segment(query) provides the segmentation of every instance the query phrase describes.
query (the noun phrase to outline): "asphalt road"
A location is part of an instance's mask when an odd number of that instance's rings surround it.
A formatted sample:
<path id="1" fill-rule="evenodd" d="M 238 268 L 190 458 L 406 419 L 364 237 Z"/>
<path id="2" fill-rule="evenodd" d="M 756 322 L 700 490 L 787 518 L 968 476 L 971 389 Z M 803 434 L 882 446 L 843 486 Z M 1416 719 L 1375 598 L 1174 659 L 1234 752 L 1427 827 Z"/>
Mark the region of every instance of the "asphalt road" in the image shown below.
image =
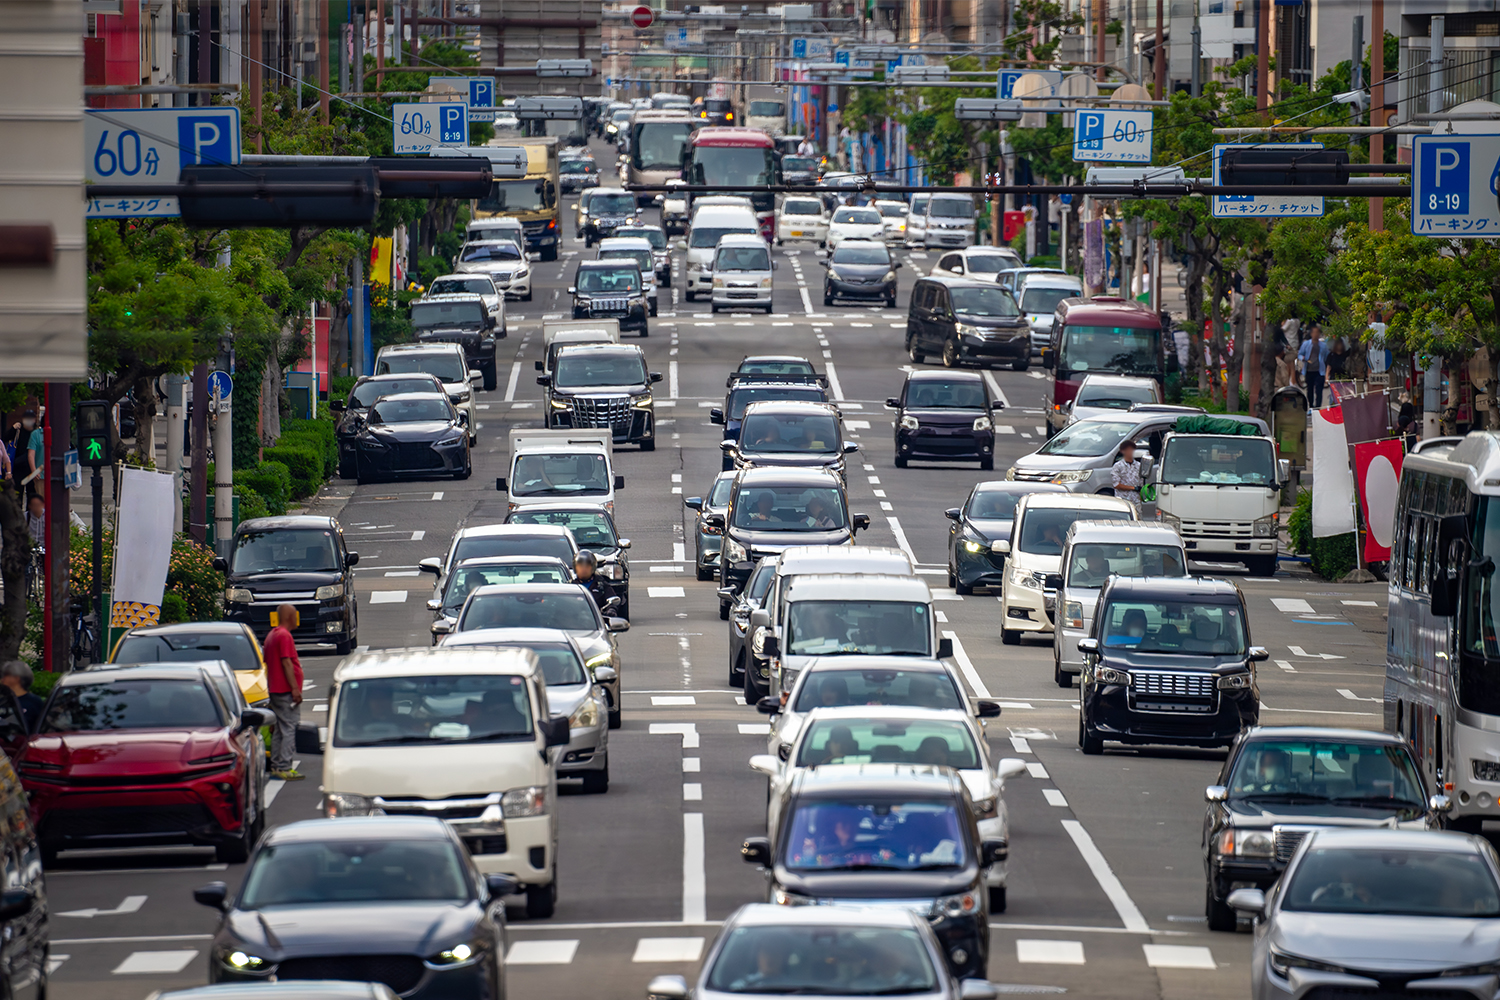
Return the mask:
<path id="1" fill-rule="evenodd" d="M 1112 998 L 1244 996 L 1248 989 L 1249 935 L 1209 933 L 1203 921 L 1202 789 L 1216 777 L 1222 753 L 1116 749 L 1087 759 L 1076 749 L 1077 697 L 1052 683 L 1050 643 L 999 644 L 996 597 L 944 591 L 947 523 L 942 514 L 983 477 L 974 464 L 893 466 L 891 414 L 882 406 L 902 379 L 904 310 L 821 306 L 821 273 L 813 247 L 779 250 L 773 315 L 709 314 L 708 304 L 663 300 L 644 347 L 659 384 L 660 445 L 651 455 L 621 447 L 615 461 L 628 482 L 617 503 L 619 529 L 632 540 L 633 627 L 623 638 L 624 727 L 611 735 L 612 785 L 605 796 L 562 795 L 559 900 L 554 919 L 529 922 L 511 907 L 509 994 L 640 998 L 651 975 L 693 972 L 719 921 L 742 903 L 765 898 L 762 877 L 738 858 L 740 841 L 764 829 L 764 782 L 745 762 L 764 747 L 765 721 L 725 685 L 727 640 L 711 583 L 694 582 L 682 495 L 702 494 L 720 466 L 719 431 L 706 412 L 722 400 L 725 375 L 745 353 L 805 354 L 822 364 L 862 452 L 850 468 L 850 507 L 873 516 L 861 543 L 906 547 L 936 590 L 940 615 L 971 685 L 1005 705 L 987 733 L 998 755 L 1022 757 L 1030 770 L 1006 788 L 1012 826 L 1009 910 L 993 919 L 990 978 L 1015 992 Z M 417 559 L 443 553 L 457 527 L 501 520 L 504 506 L 492 483 L 503 470 L 508 429 L 538 422 L 540 395 L 531 363 L 540 357 L 540 321 L 567 313 L 567 277 L 586 251 L 572 239 L 571 197 L 562 260 L 537 264 L 534 302 L 511 304 L 498 391 L 478 395 L 479 444 L 471 480 L 357 487 L 345 480 L 328 485 L 311 508 L 338 514 L 360 559 L 361 640 L 374 648 L 428 644 L 430 577 L 417 576 Z M 191 901 L 194 886 L 219 878 L 237 886 L 242 866 L 214 865 L 211 852 L 163 848 L 152 852 L 66 852 L 48 878 L 53 927 L 53 996 L 62 1000 L 111 1000 L 204 983 L 214 914 Z M 1238 578 L 1250 603 L 1252 640 L 1273 651 L 1260 673 L 1264 722 L 1380 727 L 1385 587 L 1329 585 L 1286 563 L 1272 580 L 1196 566 Z M 1009 403 L 997 441 L 997 473 L 1039 444 L 1043 372 L 993 371 L 994 385 Z M 302 758 L 306 782 L 274 785 L 273 824 L 317 815 L 320 761 Z M 330 651 L 303 653 L 310 687 L 303 717 L 317 719 L 337 658 Z M 902 252 L 901 307 L 915 275 L 930 270 L 935 254 Z"/>

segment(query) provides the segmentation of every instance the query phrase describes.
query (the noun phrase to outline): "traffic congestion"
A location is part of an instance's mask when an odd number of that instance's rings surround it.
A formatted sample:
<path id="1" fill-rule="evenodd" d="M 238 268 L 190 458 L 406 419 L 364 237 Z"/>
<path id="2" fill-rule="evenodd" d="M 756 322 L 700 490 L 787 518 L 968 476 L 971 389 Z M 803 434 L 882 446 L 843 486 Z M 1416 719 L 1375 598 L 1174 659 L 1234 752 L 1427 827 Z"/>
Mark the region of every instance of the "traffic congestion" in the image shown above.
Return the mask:
<path id="1" fill-rule="evenodd" d="M 140 627 L 32 709 L 0 690 L 7 826 L 6 975 L 17 996 L 100 1000 L 260 983 L 254 995 L 321 996 L 306 980 L 370 982 L 366 996 L 403 998 L 824 996 L 1495 997 L 1500 955 L 1500 859 L 1483 835 L 1500 775 L 1483 667 L 1495 656 L 1488 587 L 1491 508 L 1468 503 L 1497 463 L 1491 435 L 1423 447 L 1405 465 L 1389 583 L 1327 583 L 1286 553 L 1284 493 L 1294 473 L 1264 420 L 1165 402 L 1170 329 L 1135 299 L 1085 295 L 1079 277 L 979 243 L 969 194 L 883 195 L 826 175 L 818 195 L 676 193 L 654 187 L 767 185 L 797 154 L 768 133 L 653 100 L 601 109 L 586 141 L 525 140 L 559 190 L 552 215 L 476 208 L 452 265 L 411 307 L 411 339 L 385 346 L 334 408 L 338 473 L 296 512 L 241 521 L 225 559 L 225 620 Z M 1458 711 L 1433 673 L 1448 626 L 1466 628 Z M 1481 570 L 1442 571 L 1444 551 Z"/>

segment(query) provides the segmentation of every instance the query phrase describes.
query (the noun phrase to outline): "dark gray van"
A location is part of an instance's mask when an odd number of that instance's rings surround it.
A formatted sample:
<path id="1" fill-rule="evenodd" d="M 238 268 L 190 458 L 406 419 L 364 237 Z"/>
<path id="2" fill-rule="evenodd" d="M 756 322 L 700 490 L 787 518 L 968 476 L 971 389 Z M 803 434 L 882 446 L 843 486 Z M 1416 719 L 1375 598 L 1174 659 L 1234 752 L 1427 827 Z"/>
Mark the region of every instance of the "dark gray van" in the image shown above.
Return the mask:
<path id="1" fill-rule="evenodd" d="M 985 367 L 1007 362 L 1013 370 L 1022 371 L 1029 366 L 1031 349 L 1027 323 L 1012 295 L 992 282 L 955 277 L 932 276 L 918 279 L 911 293 L 905 347 L 912 362 L 923 363 L 929 355 L 940 355 L 945 366 L 952 368 L 971 362 Z"/>

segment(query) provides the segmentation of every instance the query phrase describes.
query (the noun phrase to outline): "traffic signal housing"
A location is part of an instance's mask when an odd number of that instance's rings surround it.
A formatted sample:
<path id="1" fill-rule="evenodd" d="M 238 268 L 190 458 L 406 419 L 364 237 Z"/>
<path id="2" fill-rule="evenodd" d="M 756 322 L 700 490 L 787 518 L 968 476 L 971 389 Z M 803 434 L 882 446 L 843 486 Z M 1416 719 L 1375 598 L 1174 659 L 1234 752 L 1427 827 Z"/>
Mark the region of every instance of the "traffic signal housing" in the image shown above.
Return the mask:
<path id="1" fill-rule="evenodd" d="M 78 403 L 76 417 L 78 432 L 78 442 L 79 460 L 82 465 L 95 468 L 111 466 L 114 461 L 114 426 L 112 416 L 112 405 L 106 400 L 85 400 Z"/>

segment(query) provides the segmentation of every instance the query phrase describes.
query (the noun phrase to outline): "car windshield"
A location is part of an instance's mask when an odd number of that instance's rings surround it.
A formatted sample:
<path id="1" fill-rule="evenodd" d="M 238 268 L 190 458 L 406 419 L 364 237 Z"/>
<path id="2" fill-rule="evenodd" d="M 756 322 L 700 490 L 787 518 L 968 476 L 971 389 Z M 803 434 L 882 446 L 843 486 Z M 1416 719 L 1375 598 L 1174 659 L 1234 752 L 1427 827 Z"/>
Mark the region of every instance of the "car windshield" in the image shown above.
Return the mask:
<path id="1" fill-rule="evenodd" d="M 581 268 L 576 279 L 577 290 L 582 294 L 625 295 L 639 292 L 642 288 L 642 277 L 640 268 L 633 264 L 629 266 Z"/>
<path id="2" fill-rule="evenodd" d="M 638 227 L 622 227 L 616 230 L 616 235 L 620 237 L 645 238 L 649 242 L 654 250 L 663 250 L 667 248 L 667 242 L 664 232 L 658 228 Z"/>
<path id="3" fill-rule="evenodd" d="M 382 396 L 414 392 L 433 392 L 442 391 L 442 385 L 430 377 L 424 377 L 360 382 L 352 391 L 347 404 L 348 409 L 360 409 L 367 408 Z"/>
<path id="4" fill-rule="evenodd" d="M 647 383 L 647 374 L 644 359 L 639 353 L 621 353 L 617 354 L 590 351 L 573 354 L 564 353 L 559 356 L 553 382 L 559 388 L 577 388 L 607 386 L 640 385 Z"/>
<path id="5" fill-rule="evenodd" d="M 592 161 L 577 159 L 560 160 L 560 173 L 588 173 L 597 172 L 597 165 Z"/>
<path id="6" fill-rule="evenodd" d="M 915 930 L 883 927 L 821 925 L 786 927 L 758 925 L 737 927 L 730 931 L 707 978 L 707 988 L 717 993 L 789 996 L 799 994 L 826 996 L 882 996 L 939 992 L 940 981 L 920 936 Z"/>
<path id="7" fill-rule="evenodd" d="M 613 549 L 618 543 L 616 533 L 608 515 L 601 511 L 551 511 L 522 508 L 511 514 L 510 523 L 553 525 L 568 528 L 581 548 L 600 549 Z"/>
<path id="8" fill-rule="evenodd" d="M 836 487 L 765 487 L 746 489 L 733 508 L 732 525 L 759 531 L 820 531 L 841 529 L 847 526 L 846 509 L 842 491 Z"/>
<path id="9" fill-rule="evenodd" d="M 523 230 L 500 227 L 471 227 L 468 232 L 468 238 L 469 242 L 490 241 L 508 241 L 515 243 L 524 239 Z"/>
<path id="10" fill-rule="evenodd" d="M 776 564 L 774 560 L 768 559 L 762 559 L 757 564 L 743 591 L 743 596 L 750 598 L 758 602 L 764 599 L 776 574 Z"/>
<path id="11" fill-rule="evenodd" d="M 260 658 L 250 637 L 241 630 L 204 633 L 192 632 L 176 632 L 156 635 L 135 633 L 128 634 L 121 640 L 110 661 L 125 664 L 138 664 L 158 662 L 192 662 L 208 660 L 225 660 L 235 670 L 253 671 L 261 668 Z"/>
<path id="12" fill-rule="evenodd" d="M 1132 514 L 1127 510 L 1068 507 L 1034 507 L 1024 512 L 1017 547 L 1020 551 L 1042 555 L 1061 555 L 1065 535 L 1074 522 L 1080 520 L 1132 520 Z"/>
<path id="13" fill-rule="evenodd" d="M 931 624 L 929 609 L 926 604 L 912 602 L 840 601 L 796 601 L 789 606 L 787 626 L 787 648 L 792 654 L 807 655 L 861 654 L 872 655 L 931 655 L 930 638 Z"/>
<path id="14" fill-rule="evenodd" d="M 1074 401 L 1074 408 L 1085 407 L 1092 407 L 1125 410 L 1138 403 L 1158 403 L 1155 382 L 1148 382 L 1140 385 L 1106 384 L 1102 385 L 1086 385 L 1081 387 Z"/>
<path id="15" fill-rule="evenodd" d="M 913 408 L 937 408 L 982 409 L 986 406 L 985 390 L 981 382 L 969 380 L 924 380 L 913 380 L 908 386 L 905 406 Z"/>
<path id="16" fill-rule="evenodd" d="M 471 899 L 471 891 L 455 847 L 445 839 L 414 841 L 372 837 L 366 840 L 335 839 L 265 845 L 258 853 L 236 908 L 243 910 L 261 910 L 280 906 L 365 901 L 440 901 L 463 902 Z"/>
<path id="17" fill-rule="evenodd" d="M 509 674 L 419 675 L 344 681 L 338 688 L 333 723 L 334 746 L 367 746 L 397 744 L 429 744 L 533 740 L 534 732 L 525 678 Z"/>
<path id="18" fill-rule="evenodd" d="M 730 393 L 728 419 L 737 420 L 742 418 L 749 403 L 765 400 L 797 399 L 824 402 L 826 397 L 820 388 L 794 385 L 777 385 L 779 386 L 737 388 Z"/>
<path id="19" fill-rule="evenodd" d="M 871 225 L 882 225 L 881 216 L 879 212 L 872 209 L 841 208 L 835 212 L 832 222 L 836 224 Z"/>
<path id="20" fill-rule="evenodd" d="M 1064 328 L 1062 348 L 1058 362 L 1059 372 L 1110 371 L 1118 373 L 1156 373 L 1160 368 L 1160 331 L 1151 329 L 1127 327 L 1087 326 L 1069 324 Z"/>
<path id="21" fill-rule="evenodd" d="M 1018 259 L 1008 255 L 988 253 L 990 254 L 972 254 L 966 258 L 967 270 L 971 273 L 995 274 L 1019 265 Z"/>
<path id="22" fill-rule="evenodd" d="M 831 414 L 758 414 L 746 415 L 742 428 L 741 441 L 742 450 L 760 453 L 787 453 L 836 454 L 841 446 L 836 417 Z"/>
<path id="23" fill-rule="evenodd" d="M 1483 858 L 1472 850 L 1458 851 L 1417 850 L 1394 847 L 1371 849 L 1313 846 L 1305 853 L 1293 873 L 1280 904 L 1283 910 L 1318 913 L 1369 914 L 1477 919 L 1500 917 L 1500 893 L 1495 877 Z"/>
<path id="24" fill-rule="evenodd" d="M 840 244 L 834 251 L 830 260 L 832 264 L 889 266 L 891 262 L 887 249 L 882 245 L 853 245 L 846 242 Z"/>
<path id="25" fill-rule="evenodd" d="M 935 197 L 930 200 L 927 210 L 928 217 L 949 218 L 960 218 L 971 219 L 975 213 L 972 201 L 967 198 Z"/>
<path id="26" fill-rule="evenodd" d="M 599 627 L 592 599 L 580 586 L 575 592 L 559 593 L 511 592 L 477 593 L 469 598 L 457 626 L 458 631 L 494 628 L 544 628 L 580 631 L 596 631 Z"/>
<path id="27" fill-rule="evenodd" d="M 764 117 L 780 117 L 786 112 L 783 102 L 770 100 L 751 100 L 749 104 L 747 114 L 751 116 Z"/>
<path id="28" fill-rule="evenodd" d="M 1095 457 L 1113 453 L 1138 425 L 1134 422 L 1099 420 L 1095 421 L 1081 421 L 1063 429 L 1038 450 L 1036 454 L 1069 457 Z"/>
<path id="29" fill-rule="evenodd" d="M 482 586 L 510 584 L 559 584 L 572 582 L 572 578 L 563 565 L 555 561 L 532 563 L 511 563 L 495 566 L 459 567 L 457 572 L 452 576 L 443 601 L 443 609 L 453 616 L 461 608 L 470 593 Z"/>
<path id="30" fill-rule="evenodd" d="M 1407 749 L 1402 745 L 1353 741 L 1279 738 L 1247 741 L 1237 760 L 1229 782 L 1229 794 L 1235 798 L 1270 801 L 1325 802 L 1390 809 L 1419 809 L 1425 806 L 1421 782 Z"/>
<path id="31" fill-rule="evenodd" d="M 243 531 L 237 535 L 230 565 L 233 574 L 287 572 L 338 572 L 342 570 L 333 530 L 324 528 L 283 528 L 258 531 Z"/>
<path id="32" fill-rule="evenodd" d="M 874 206 L 884 218 L 904 218 L 907 214 L 907 208 L 903 203 L 880 202 Z"/>
<path id="33" fill-rule="evenodd" d="M 487 320 L 487 311 L 481 301 L 468 300 L 455 302 L 418 302 L 413 304 L 411 310 L 411 322 L 414 327 L 423 328 L 458 325 L 465 326 L 482 326 Z M 510 244 L 510 249 L 515 250 L 514 246 Z"/>
<path id="34" fill-rule="evenodd" d="M 1071 587 L 1101 588 L 1111 574 L 1129 577 L 1180 577 L 1188 575 L 1183 550 L 1179 545 L 1137 545 L 1106 542 L 1098 543 L 1075 544 L 1071 550 L 1066 573 L 1066 584 Z"/>
<path id="35" fill-rule="evenodd" d="M 982 765 L 971 733 L 964 723 L 952 720 L 862 719 L 841 717 L 834 719 L 816 719 L 809 724 L 799 750 L 795 766 L 806 767 L 824 764 L 896 763 L 975 769 Z"/>
<path id="36" fill-rule="evenodd" d="M 472 294 L 493 296 L 497 293 L 493 283 L 488 277 L 482 276 L 459 278 L 446 278 L 433 281 L 428 290 L 428 294 L 432 295 L 447 294 Z"/>
<path id="37" fill-rule="evenodd" d="M 915 671 L 879 668 L 819 670 L 807 677 L 794 704 L 794 711 L 805 712 L 818 708 L 875 705 L 887 705 L 942 709 L 965 709 L 964 700 L 947 673 L 930 670 Z"/>
<path id="38" fill-rule="evenodd" d="M 1162 463 L 1162 482 L 1173 485 L 1189 485 L 1204 484 L 1266 487 L 1276 483 L 1276 464 L 1272 441 L 1261 437 L 1172 437 L 1166 445 Z"/>
<path id="39" fill-rule="evenodd" d="M 456 352 L 433 352 L 429 353 L 394 353 L 382 355 L 378 360 L 376 374 L 401 374 L 424 373 L 432 374 L 446 384 L 466 383 L 467 369 Z"/>
<path id="40" fill-rule="evenodd" d="M 751 227 L 711 227 L 699 226 L 692 229 L 689 240 L 690 247 L 711 249 L 716 247 L 720 239 L 727 235 L 758 235 L 758 230 Z"/>
<path id="41" fill-rule="evenodd" d="M 469 535 L 459 539 L 450 566 L 457 566 L 467 559 L 515 556 L 543 556 L 554 557 L 562 561 L 565 566 L 572 566 L 576 553 L 567 536 L 550 533 L 541 534 Z"/>
<path id="42" fill-rule="evenodd" d="M 604 260 L 619 259 L 628 260 L 636 264 L 643 276 L 654 273 L 654 259 L 650 248 L 636 249 L 618 249 L 600 250 L 599 258 Z"/>
<path id="43" fill-rule="evenodd" d="M 1023 494 L 1002 490 L 977 491 L 968 502 L 968 517 L 975 520 L 1012 520 L 1016 506 Z"/>
<path id="44" fill-rule="evenodd" d="M 218 728 L 224 725 L 216 699 L 205 684 L 197 678 L 136 680 L 119 679 L 59 687 L 49 704 L 39 732 L 54 733 L 132 729 L 187 729 Z"/>
<path id="45" fill-rule="evenodd" d="M 1011 294 L 1003 288 L 986 286 L 968 287 L 955 285 L 949 289 L 954 311 L 958 316 L 1015 317 L 1020 315 L 1020 310 Z"/>
<path id="46" fill-rule="evenodd" d="M 1130 599 L 1110 601 L 1101 616 L 1100 634 L 1103 647 L 1164 654 L 1229 656 L 1244 655 L 1247 643 L 1239 604 L 1207 604 L 1200 601 L 1154 601 Z"/>
<path id="47" fill-rule="evenodd" d="M 965 865 L 969 849 L 957 808 L 951 801 L 818 801 L 799 802 L 786 828 L 784 852 L 786 868 L 796 871 L 894 870 L 898 871 L 954 869 Z"/>
<path id="48" fill-rule="evenodd" d="M 600 193 L 589 198 L 588 207 L 589 214 L 595 216 L 606 216 L 629 215 L 634 213 L 636 206 L 635 195 L 628 193 Z"/>
<path id="49" fill-rule="evenodd" d="M 688 120 L 640 122 L 633 127 L 630 148 L 631 165 L 638 170 L 680 170 L 684 149 L 693 131 L 693 123 Z"/>
<path id="50" fill-rule="evenodd" d="M 763 246 L 754 247 L 719 247 L 713 266 L 714 271 L 738 271 L 765 272 L 771 270 L 768 247 Z"/>
<path id="51" fill-rule="evenodd" d="M 611 487 L 608 463 L 603 455 L 596 454 L 521 455 L 516 459 L 510 482 L 510 491 L 517 496 L 607 494 Z"/>
<path id="52" fill-rule="evenodd" d="M 377 403 L 371 413 L 371 422 L 389 424 L 411 422 L 449 421 L 455 419 L 450 405 L 446 399 L 429 398 L 425 399 L 396 399 L 386 398 Z"/>
<path id="53" fill-rule="evenodd" d="M 1081 289 L 1046 287 L 1027 287 L 1022 290 L 1021 303 L 1022 311 L 1029 314 L 1049 314 L 1054 312 L 1060 302 L 1064 299 L 1081 295 Z"/>
<path id="54" fill-rule="evenodd" d="M 738 367 L 735 374 L 808 375 L 815 374 L 811 363 L 803 359 L 781 360 L 757 359 L 745 359 Z"/>
<path id="55" fill-rule="evenodd" d="M 537 212 L 551 207 L 551 202 L 546 196 L 546 182 L 540 179 L 494 180 L 489 196 L 479 200 L 477 208 L 480 214 L 501 214 Z"/>
<path id="56" fill-rule="evenodd" d="M 520 249 L 515 242 L 506 239 L 488 244 L 471 244 L 463 248 L 460 254 L 460 260 L 465 262 L 486 261 L 517 261 L 521 259 Z"/>
<path id="57" fill-rule="evenodd" d="M 913 195 L 910 201 L 910 213 L 919 215 L 925 213 L 927 203 L 931 195 Z"/>

